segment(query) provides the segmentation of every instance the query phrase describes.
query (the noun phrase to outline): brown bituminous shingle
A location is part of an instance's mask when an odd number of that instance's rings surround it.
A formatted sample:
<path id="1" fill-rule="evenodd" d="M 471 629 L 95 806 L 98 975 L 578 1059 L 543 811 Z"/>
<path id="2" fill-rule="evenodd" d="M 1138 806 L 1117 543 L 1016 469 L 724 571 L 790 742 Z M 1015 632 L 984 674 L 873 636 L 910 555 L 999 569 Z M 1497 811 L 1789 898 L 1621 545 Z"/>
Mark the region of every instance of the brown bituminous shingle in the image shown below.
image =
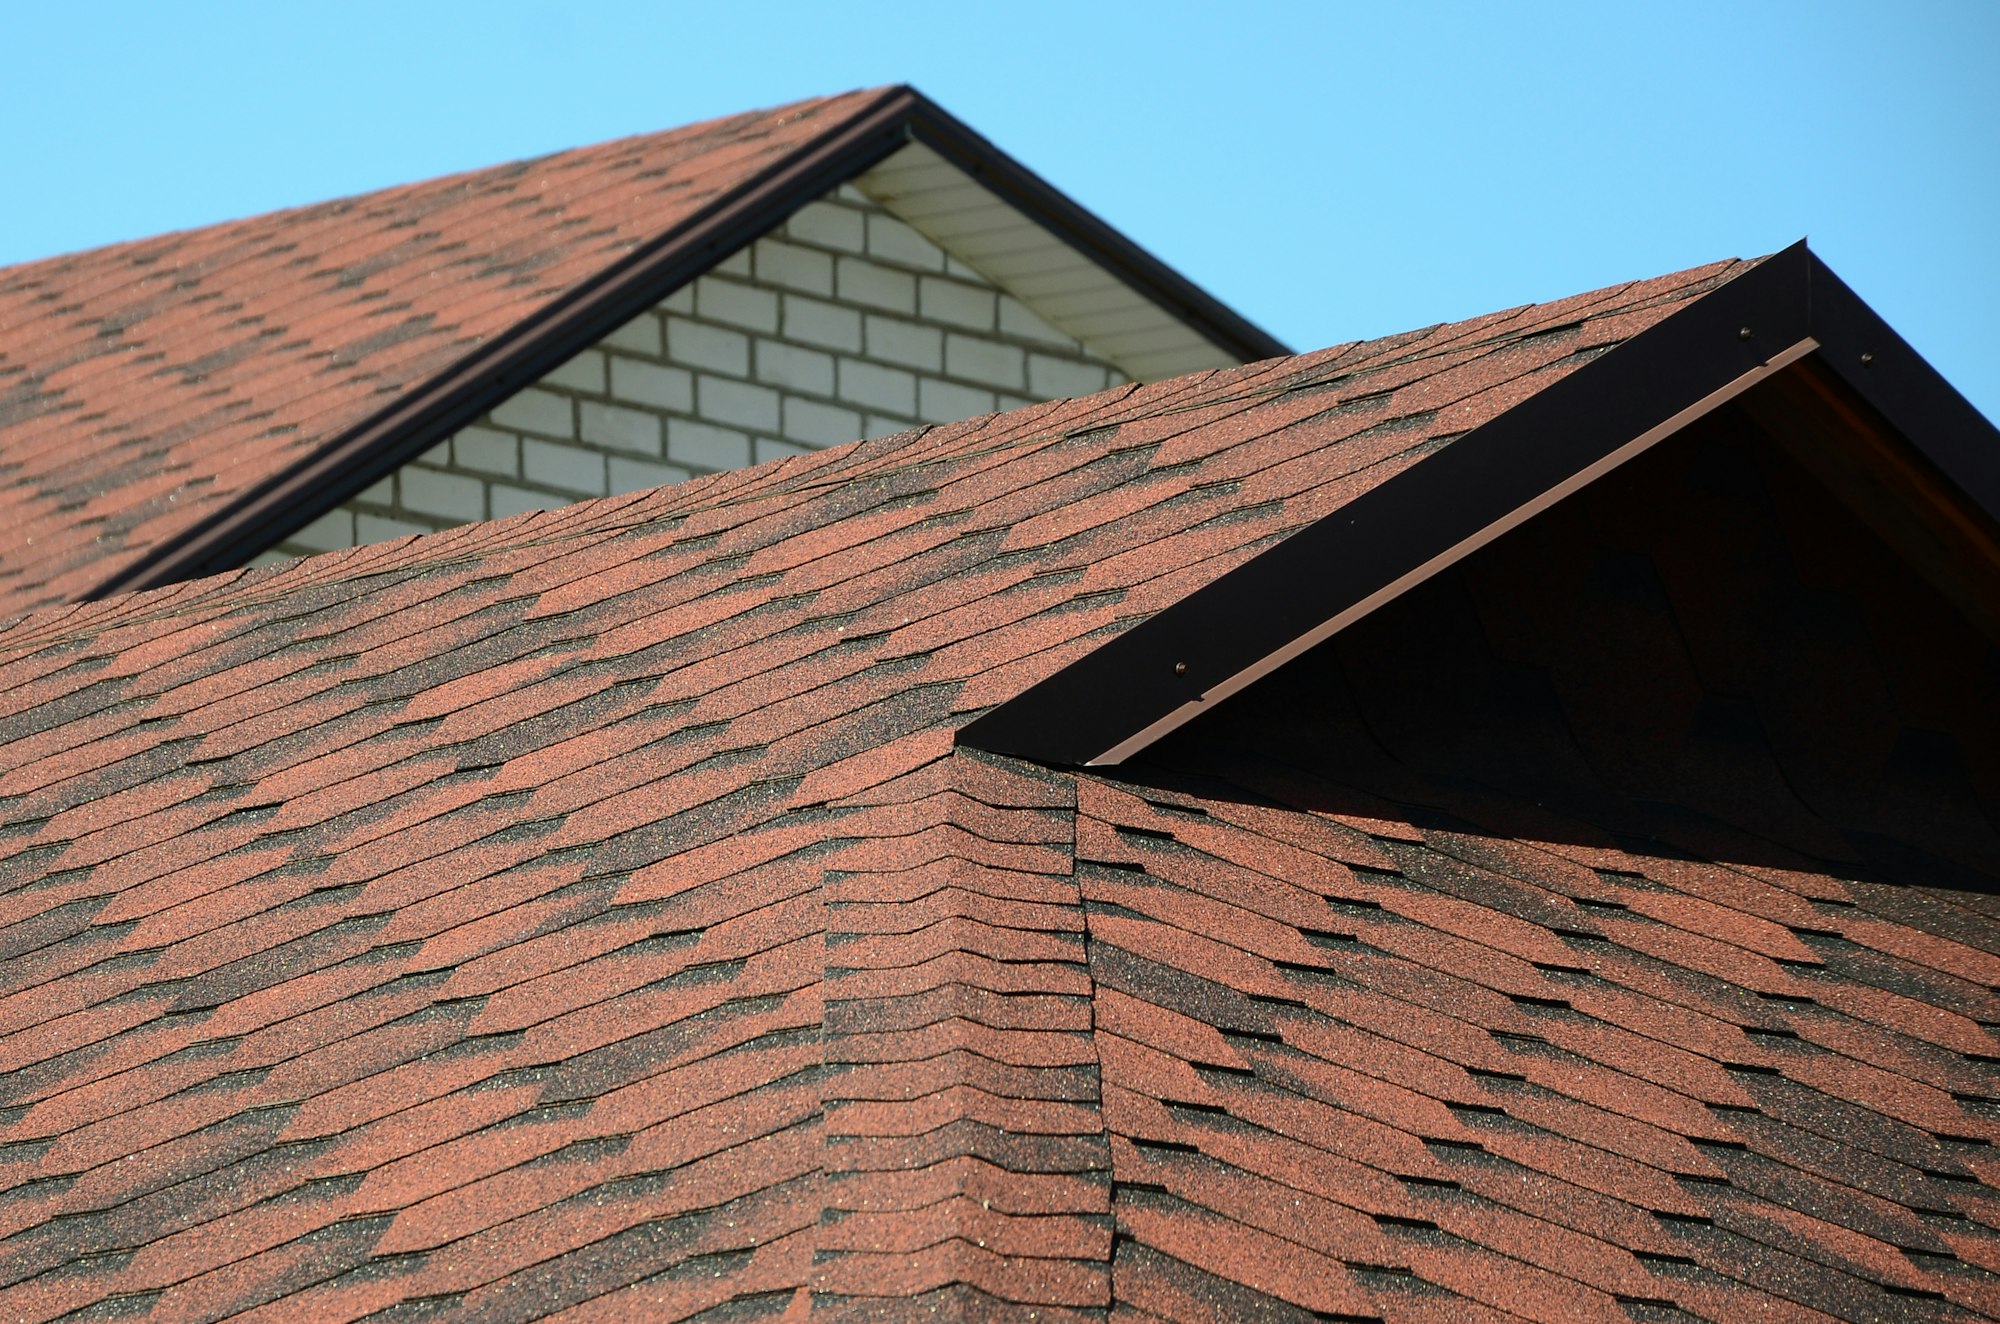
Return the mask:
<path id="1" fill-rule="evenodd" d="M 11 531 L 8 560 L 0 569 L 0 617 L 82 595 L 410 391 L 797 150 L 849 121 L 882 95 L 857 91 L 370 194 L 0 270 L 0 425 L 8 468 L 0 477 L 0 517 Z"/>
<path id="2" fill-rule="evenodd" d="M 862 1305 L 964 1283 L 1011 1307 L 1104 1308 L 1110 1301 L 1109 1153 L 1100 1121 L 1080 895 L 1073 880 L 1071 791 L 1065 779 L 957 755 L 868 794 L 872 803 L 833 820 L 822 895 L 827 909 L 826 1050 L 827 1197 L 814 1288 L 824 1298 Z"/>
<path id="3" fill-rule="evenodd" d="M 1485 948 L 1506 941 L 1511 908 L 1431 909 L 1442 896 L 1412 873 L 1373 874 L 1357 888 L 1320 847 L 1321 879 L 1297 866 L 1298 833 L 1225 797 L 1173 795 L 1202 815 L 1170 815 L 1122 789 L 1091 778 L 1080 784 L 1079 834 L 1134 862 L 1086 875 L 1106 1109 L 1134 1296 L 1171 1290 L 1153 1278 L 1172 1264 L 1182 1288 L 1229 1300 L 1227 1279 L 1312 1309 L 1392 1316 L 1412 1289 L 1544 1317 L 1616 1316 L 1617 1301 L 1669 1300 L 1702 1317 L 1731 1317 L 1751 1308 L 1843 1316 L 1860 1300 L 1885 1313 L 1934 1289 L 1980 1313 L 1993 1308 L 1993 1288 L 1978 1274 L 1945 1282 L 1924 1269 L 1926 1245 L 1951 1257 L 1925 1214 L 1946 1188 L 1887 1157 L 1849 1150 L 1833 1169 L 1808 1155 L 1836 1145 L 1827 1109 L 1852 1108 L 1854 1126 L 1886 1103 L 1881 1089 L 1857 1084 L 1797 1113 L 1803 1131 L 1766 1120 L 1769 1104 L 1688 1098 L 1704 1086 L 1737 1097 L 1736 1076 L 1710 1064 L 1705 1077 L 1675 1067 L 1675 1039 L 1716 1049 L 1699 1010 L 1659 1000 L 1620 1008 L 1639 1033 L 1614 1030 L 1608 1011 L 1515 1005 L 1494 987 L 1507 973 L 1470 947 L 1454 955 L 1418 947 L 1462 926 Z M 1642 980 L 1646 961 L 1609 943 L 1592 948 L 1590 984 Z M 1451 834 L 1424 832 L 1430 847 L 1404 860 L 1452 862 Z M 1340 1305 L 1314 1297 L 1356 1270 L 1361 1293 Z M 1280 791 L 1285 773 L 1270 767 L 1265 790 Z"/>
<path id="4" fill-rule="evenodd" d="M 800 1315 L 1121 1318 L 1632 1317 L 1671 1302 L 1698 1316 L 1812 1318 L 1995 1306 L 1990 1024 L 2000 1023 L 1989 915 L 1927 893 L 1839 909 L 1853 886 L 1805 863 L 1740 862 L 1715 825 L 1581 829 L 1553 809 L 1413 777 L 1335 796 L 1298 764 L 1215 749 L 1201 785 L 1166 787 L 952 752 L 956 725 L 1369 487 L 1730 272 L 1723 268 L 1426 332 L 883 439 L 655 492 L 30 615 L 0 634 L 0 1314 L 147 1309 L 150 1318 L 600 1318 Z"/>

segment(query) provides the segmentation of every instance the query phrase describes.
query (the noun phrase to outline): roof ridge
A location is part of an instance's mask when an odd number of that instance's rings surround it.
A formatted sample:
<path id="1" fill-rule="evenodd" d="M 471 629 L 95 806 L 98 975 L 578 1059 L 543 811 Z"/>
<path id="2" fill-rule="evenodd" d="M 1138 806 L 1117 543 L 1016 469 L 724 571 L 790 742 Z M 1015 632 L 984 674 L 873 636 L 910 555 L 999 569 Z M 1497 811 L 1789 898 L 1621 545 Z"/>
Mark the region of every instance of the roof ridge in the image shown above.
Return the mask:
<path id="1" fill-rule="evenodd" d="M 1801 242 L 1767 259 L 1727 262 L 1541 305 L 1509 319 L 1515 334 L 1475 338 L 1457 352 L 1479 354 L 1528 343 L 1571 323 L 1543 324 L 1574 313 L 1578 331 L 1599 320 L 1630 327 L 1521 374 L 1533 387 L 1497 413 L 1452 419 L 1466 427 L 1439 427 L 1437 410 L 1405 410 L 1431 425 L 1423 454 L 1433 461 L 1387 477 L 1338 512 L 1293 530 L 1284 540 L 965 727 L 962 741 L 1059 765 L 1114 765 L 1586 483 L 1629 460 L 1674 431 L 1820 349 L 1809 331 L 1813 287 L 1838 285 Z M 1940 453 L 1956 454 L 1968 470 L 1983 465 L 2000 487 L 2000 465 L 1960 429 L 1939 428 Z M 1385 389 L 1336 401 L 1341 408 L 1422 386 L 1423 380 L 1391 377 Z M 1346 370 L 1327 381 L 1353 384 L 1383 364 Z M 1873 317 L 1856 301 L 1842 319 L 1863 326 Z M 1393 357 L 1405 368 L 1433 356 L 1417 350 Z M 1931 375 L 1944 404 L 1963 400 Z"/>
<path id="2" fill-rule="evenodd" d="M 562 337 L 626 315 L 621 300 L 642 298 L 650 280 L 679 281 L 725 253 L 697 251 L 702 241 L 722 242 L 797 191 L 892 145 L 917 96 L 895 88 L 826 98 L 545 157 L 364 195 L 21 265 L 0 281 L 0 329 L 20 367 L 0 391 L 0 417 L 9 419 L 14 522 L 31 526 L 0 579 L 14 603 L 101 595 L 105 584 L 173 578 L 228 563 L 209 543 L 241 537 L 242 506 L 280 520 L 329 492 L 323 481 L 296 492 L 300 466 L 352 476 L 357 453 L 374 464 L 413 427 L 451 422 L 437 411 L 472 408 L 480 391 L 505 390 L 534 354 L 558 352 Z M 220 384 L 205 385 L 188 358 L 214 350 L 238 364 Z M 517 182 L 555 172 L 548 162 L 576 161 L 583 177 L 525 191 Z M 550 227 L 553 209 L 587 225 Z M 277 514 L 255 503 L 259 496 L 282 501 Z"/>

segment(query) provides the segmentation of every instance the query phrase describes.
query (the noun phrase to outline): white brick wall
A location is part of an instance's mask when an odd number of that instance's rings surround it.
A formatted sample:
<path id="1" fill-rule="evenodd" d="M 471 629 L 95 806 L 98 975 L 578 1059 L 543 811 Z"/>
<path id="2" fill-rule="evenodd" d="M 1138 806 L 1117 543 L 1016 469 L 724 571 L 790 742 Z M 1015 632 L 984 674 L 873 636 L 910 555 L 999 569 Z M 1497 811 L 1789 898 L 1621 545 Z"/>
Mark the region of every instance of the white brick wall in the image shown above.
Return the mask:
<path id="1" fill-rule="evenodd" d="M 301 530 L 274 555 L 301 555 L 655 486 L 932 422 L 946 422 L 1035 400 L 1082 394 L 1126 380 L 1121 373 L 852 188 L 843 187 L 519 393 L 340 508 Z"/>

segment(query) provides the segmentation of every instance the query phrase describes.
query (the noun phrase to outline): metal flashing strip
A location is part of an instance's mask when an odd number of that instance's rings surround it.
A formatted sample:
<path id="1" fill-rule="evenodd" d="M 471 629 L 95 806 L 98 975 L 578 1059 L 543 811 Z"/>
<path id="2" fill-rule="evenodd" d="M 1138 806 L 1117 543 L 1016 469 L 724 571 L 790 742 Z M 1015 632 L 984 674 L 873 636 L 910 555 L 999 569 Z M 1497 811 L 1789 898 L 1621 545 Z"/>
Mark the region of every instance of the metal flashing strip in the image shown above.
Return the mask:
<path id="1" fill-rule="evenodd" d="M 241 565 L 350 498 L 722 261 L 805 205 L 883 161 L 915 139 L 924 142 L 1060 239 L 1245 361 L 1289 353 L 1281 344 L 1064 195 L 911 87 L 897 85 L 816 140 L 580 285 L 435 377 L 395 398 L 382 409 L 95 587 L 86 599 L 151 588 Z"/>
<path id="2" fill-rule="evenodd" d="M 1983 520 L 2000 515 L 2000 434 L 1807 250 L 1803 241 L 1765 260 L 1375 488 L 968 723 L 958 734 L 959 744 L 1059 765 L 1101 765 L 1129 758 L 1180 725 L 1726 401 L 1794 363 L 1829 364 L 1943 482 Z"/>
<path id="3" fill-rule="evenodd" d="M 1810 253 L 1813 333 L 1822 344 L 1814 359 L 1873 410 L 1880 421 L 1909 442 L 1915 457 L 1962 494 L 1983 519 L 2000 521 L 2000 431 L 1828 267 Z"/>
<path id="4" fill-rule="evenodd" d="M 1637 456 L 1674 433 L 1819 348 L 1816 342 L 1807 337 L 1673 416 L 1405 574 L 1098 755 L 1084 761 L 1086 766 L 1113 766 L 1138 753 L 1219 702 L 1273 672 L 1366 615 L 1461 560 L 1575 492 Z"/>

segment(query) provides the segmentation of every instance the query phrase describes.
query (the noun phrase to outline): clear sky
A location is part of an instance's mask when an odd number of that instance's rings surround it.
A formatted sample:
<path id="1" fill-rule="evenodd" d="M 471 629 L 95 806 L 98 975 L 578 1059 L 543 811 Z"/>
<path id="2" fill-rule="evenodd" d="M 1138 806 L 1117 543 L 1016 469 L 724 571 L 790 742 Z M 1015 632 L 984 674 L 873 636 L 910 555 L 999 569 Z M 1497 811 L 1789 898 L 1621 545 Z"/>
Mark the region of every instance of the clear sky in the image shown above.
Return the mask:
<path id="1" fill-rule="evenodd" d="M 1296 349 L 1396 331 L 1785 245 L 1801 236 L 1991 418 L 2000 409 L 2000 0 L 1511 3 L 1131 4 L 691 4 L 262 0 L 255 4 L 20 3 L 4 8 L 8 74 L 0 83 L 0 264 L 297 204 L 850 87 L 907 81 Z"/>

